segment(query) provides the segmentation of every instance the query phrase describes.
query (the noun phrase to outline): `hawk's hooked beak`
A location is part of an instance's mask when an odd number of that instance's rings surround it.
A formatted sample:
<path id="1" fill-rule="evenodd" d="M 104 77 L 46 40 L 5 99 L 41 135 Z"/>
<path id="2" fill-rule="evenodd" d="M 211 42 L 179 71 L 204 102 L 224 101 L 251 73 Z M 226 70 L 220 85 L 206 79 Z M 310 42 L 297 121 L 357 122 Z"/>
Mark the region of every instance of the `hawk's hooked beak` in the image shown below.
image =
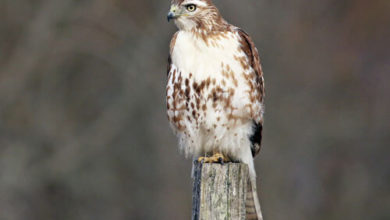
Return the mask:
<path id="1" fill-rule="evenodd" d="M 173 12 L 169 12 L 167 16 L 167 18 L 168 22 L 175 17 L 174 13 Z"/>
<path id="2" fill-rule="evenodd" d="M 168 14 L 167 17 L 168 22 L 172 19 L 176 18 L 179 16 L 176 14 L 178 10 L 177 7 L 178 6 L 172 5 Z"/>

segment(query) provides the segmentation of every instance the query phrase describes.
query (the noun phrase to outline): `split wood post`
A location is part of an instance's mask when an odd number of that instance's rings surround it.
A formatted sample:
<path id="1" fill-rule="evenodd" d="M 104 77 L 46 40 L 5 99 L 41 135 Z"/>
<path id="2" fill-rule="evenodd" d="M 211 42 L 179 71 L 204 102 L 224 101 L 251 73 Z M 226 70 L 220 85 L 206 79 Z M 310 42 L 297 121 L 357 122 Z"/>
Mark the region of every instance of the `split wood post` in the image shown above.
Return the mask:
<path id="1" fill-rule="evenodd" d="M 222 165 L 215 163 L 204 163 L 202 164 L 195 161 L 194 166 L 193 203 L 192 220 L 246 220 L 246 209 L 245 205 L 246 199 L 247 187 L 250 187 L 249 173 L 248 166 L 242 163 L 226 163 Z"/>

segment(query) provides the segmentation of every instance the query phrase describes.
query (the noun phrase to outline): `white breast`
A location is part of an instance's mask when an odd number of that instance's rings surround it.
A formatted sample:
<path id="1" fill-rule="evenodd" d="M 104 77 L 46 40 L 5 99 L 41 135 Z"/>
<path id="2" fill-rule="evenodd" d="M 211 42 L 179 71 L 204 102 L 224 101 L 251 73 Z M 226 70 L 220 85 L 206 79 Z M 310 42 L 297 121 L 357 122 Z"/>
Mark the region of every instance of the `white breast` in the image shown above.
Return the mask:
<path id="1" fill-rule="evenodd" d="M 187 73 L 191 72 L 195 77 L 195 78 L 200 80 L 216 74 L 221 71 L 221 63 L 234 60 L 233 54 L 237 54 L 237 49 L 239 46 L 238 36 L 232 33 L 228 34 L 227 38 L 221 38 L 218 41 L 218 46 L 207 45 L 205 41 L 195 36 L 190 32 L 181 31 L 178 34 L 175 46 L 173 50 L 172 57 L 173 64 L 179 68 L 183 73 Z"/>
<path id="2" fill-rule="evenodd" d="M 219 37 L 218 40 L 206 42 L 201 38 L 190 32 L 180 31 L 177 37 L 176 43 L 173 49 L 172 56 L 172 63 L 181 74 L 183 78 L 189 78 L 190 73 L 193 77 L 192 81 L 199 83 L 209 78 L 215 79 L 216 85 L 220 87 L 224 90 L 225 96 L 229 96 L 228 90 L 234 87 L 234 94 L 231 100 L 231 104 L 235 107 L 235 115 L 245 117 L 249 110 L 244 107 L 250 103 L 248 95 L 250 88 L 248 80 L 245 76 L 253 74 L 253 68 L 244 69 L 242 65 L 237 59 L 237 57 L 245 57 L 240 45 L 239 36 L 236 32 L 228 32 L 225 37 Z M 208 111 L 212 114 L 208 114 L 209 117 L 216 116 L 214 112 Z M 229 76 L 222 74 L 228 71 L 233 74 Z M 210 92 L 206 90 L 205 93 Z"/>

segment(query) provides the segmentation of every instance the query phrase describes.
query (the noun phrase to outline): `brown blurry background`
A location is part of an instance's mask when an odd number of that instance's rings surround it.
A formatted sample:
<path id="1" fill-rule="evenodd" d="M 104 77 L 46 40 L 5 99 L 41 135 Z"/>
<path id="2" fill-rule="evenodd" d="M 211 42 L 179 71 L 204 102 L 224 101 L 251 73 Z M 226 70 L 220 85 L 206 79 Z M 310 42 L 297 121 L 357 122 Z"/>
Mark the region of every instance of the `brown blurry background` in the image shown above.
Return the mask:
<path id="1" fill-rule="evenodd" d="M 169 41 L 176 28 L 165 20 L 171 0 L 0 0 L 0 220 L 55 220 L 190 219 L 192 181 L 190 177 L 191 162 L 179 154 L 176 140 L 169 127 L 165 114 L 166 65 Z M 390 220 L 390 42 L 390 0 L 384 0 L 239 0 L 213 0 L 228 21 L 246 30 L 253 38 L 260 52 L 266 81 L 266 120 L 262 153 L 256 159 L 261 201 L 266 220 L 312 220 L 355 219 Z"/>

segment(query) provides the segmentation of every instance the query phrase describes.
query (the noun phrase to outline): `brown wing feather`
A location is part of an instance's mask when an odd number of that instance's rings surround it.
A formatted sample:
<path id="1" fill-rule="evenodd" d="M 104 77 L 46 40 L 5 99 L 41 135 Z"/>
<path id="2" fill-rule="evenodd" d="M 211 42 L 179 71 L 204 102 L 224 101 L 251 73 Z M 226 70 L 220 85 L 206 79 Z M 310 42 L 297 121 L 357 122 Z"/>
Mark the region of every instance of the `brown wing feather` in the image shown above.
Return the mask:
<path id="1" fill-rule="evenodd" d="M 246 54 L 251 66 L 254 70 L 256 74 L 256 82 L 258 91 L 260 94 L 260 102 L 262 103 L 264 98 L 265 92 L 263 74 L 260 62 L 259 54 L 252 40 L 248 34 L 241 29 L 237 29 L 238 32 L 241 38 L 241 47 L 245 54 Z M 250 138 L 252 145 L 252 149 L 251 147 L 253 158 L 259 153 L 261 148 L 263 120 L 260 121 L 253 121 L 254 132 Z"/>
<path id="2" fill-rule="evenodd" d="M 260 99 L 261 103 L 265 94 L 264 84 L 263 73 L 261 66 L 259 55 L 257 48 L 256 48 L 254 43 L 251 38 L 246 32 L 241 29 L 237 29 L 238 32 L 241 38 L 241 46 L 243 51 L 244 51 L 248 58 L 250 62 L 251 66 L 255 71 L 257 76 L 257 81 L 261 95 Z"/>
<path id="3" fill-rule="evenodd" d="M 169 74 L 171 69 L 172 61 L 171 57 L 173 50 L 173 49 L 175 45 L 178 33 L 177 31 L 173 36 L 170 43 L 170 50 L 168 58 L 167 73 L 167 77 Z"/>

